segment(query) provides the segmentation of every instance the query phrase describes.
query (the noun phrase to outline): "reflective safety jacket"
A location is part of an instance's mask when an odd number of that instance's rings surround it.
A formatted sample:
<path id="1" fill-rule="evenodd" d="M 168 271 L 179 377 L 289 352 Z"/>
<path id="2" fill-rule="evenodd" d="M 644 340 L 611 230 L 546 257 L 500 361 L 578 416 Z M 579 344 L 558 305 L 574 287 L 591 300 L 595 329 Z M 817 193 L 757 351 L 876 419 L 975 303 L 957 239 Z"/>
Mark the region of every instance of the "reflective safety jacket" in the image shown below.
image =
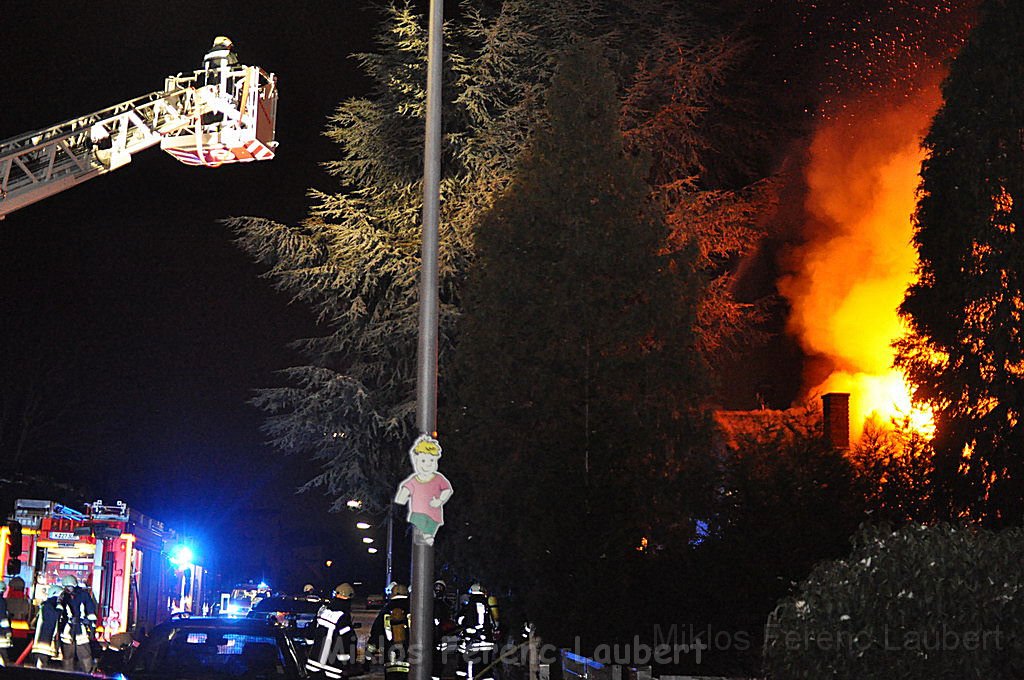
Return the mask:
<path id="1" fill-rule="evenodd" d="M 407 656 L 409 637 L 409 598 L 405 596 L 397 596 L 391 598 L 381 609 L 374 621 L 368 642 L 384 652 L 384 665 L 385 675 L 397 673 L 408 673 L 409 667 Z"/>
<path id="2" fill-rule="evenodd" d="M 346 667 L 356 662 L 356 635 L 351 625 L 350 610 L 350 600 L 339 598 L 333 598 L 320 608 L 317 614 L 313 639 L 305 666 L 307 671 L 313 674 L 323 674 L 332 680 L 338 680 L 344 675 Z"/>
<path id="3" fill-rule="evenodd" d="M 479 593 L 472 593 L 467 601 L 460 610 L 457 620 L 460 649 L 464 651 L 469 650 L 492 649 L 495 645 L 496 628 L 486 596 Z"/>
<path id="4" fill-rule="evenodd" d="M 56 641 L 60 616 L 58 605 L 58 596 L 54 596 L 42 601 L 36 619 L 35 632 L 32 651 L 38 654 L 52 657 L 56 655 Z"/>
<path id="5" fill-rule="evenodd" d="M 57 597 L 58 601 L 57 606 L 60 617 L 60 639 L 62 643 L 80 645 L 89 643 L 97 622 L 95 602 L 90 591 L 81 587 L 76 587 L 72 589 L 66 589 Z"/>
<path id="6" fill-rule="evenodd" d="M 207 52 L 203 61 L 204 69 L 212 69 L 238 65 L 238 59 L 232 48 L 224 47 L 216 47 Z"/>

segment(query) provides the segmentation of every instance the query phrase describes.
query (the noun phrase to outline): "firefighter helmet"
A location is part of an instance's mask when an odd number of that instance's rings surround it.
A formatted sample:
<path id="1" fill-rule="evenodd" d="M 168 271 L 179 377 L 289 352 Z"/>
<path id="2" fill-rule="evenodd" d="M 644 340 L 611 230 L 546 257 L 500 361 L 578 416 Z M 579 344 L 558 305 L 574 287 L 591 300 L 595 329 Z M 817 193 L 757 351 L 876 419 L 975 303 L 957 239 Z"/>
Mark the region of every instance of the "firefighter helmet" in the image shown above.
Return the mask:
<path id="1" fill-rule="evenodd" d="M 47 597 L 56 597 L 62 594 L 63 590 L 61 586 L 57 585 L 53 585 L 49 587 L 47 593 Z"/>
<path id="2" fill-rule="evenodd" d="M 443 595 L 447 589 L 447 584 L 443 579 L 439 579 L 434 582 L 433 587 L 434 593 L 439 596 Z"/>
<path id="3" fill-rule="evenodd" d="M 311 584 L 306 584 L 303 588 L 303 593 L 306 594 L 310 594 L 314 593 L 315 589 L 315 587 Z"/>
<path id="4" fill-rule="evenodd" d="M 232 49 L 233 45 L 232 41 L 226 36 L 216 36 L 213 42 L 213 48 L 217 48 Z"/>
<path id="5" fill-rule="evenodd" d="M 62 578 L 61 585 L 66 588 L 69 587 L 75 587 L 79 586 L 77 578 L 73 575 L 67 575 Z"/>
<path id="6" fill-rule="evenodd" d="M 484 589 L 480 583 L 476 582 L 471 585 L 468 591 L 471 594 L 484 594 Z"/>
<path id="7" fill-rule="evenodd" d="M 335 587 L 334 592 L 335 597 L 346 599 L 351 599 L 355 593 L 353 586 L 348 583 L 341 583 Z"/>
<path id="8" fill-rule="evenodd" d="M 408 587 L 403 584 L 394 583 L 391 589 L 391 597 L 402 596 L 409 596 L 409 591 Z"/>

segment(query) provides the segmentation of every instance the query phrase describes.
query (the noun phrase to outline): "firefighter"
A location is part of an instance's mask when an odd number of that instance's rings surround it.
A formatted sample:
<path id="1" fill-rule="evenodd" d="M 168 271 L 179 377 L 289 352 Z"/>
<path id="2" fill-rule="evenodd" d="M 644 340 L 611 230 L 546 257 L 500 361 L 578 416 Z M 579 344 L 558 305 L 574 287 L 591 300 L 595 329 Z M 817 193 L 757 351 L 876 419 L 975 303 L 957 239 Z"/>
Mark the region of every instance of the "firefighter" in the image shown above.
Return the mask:
<path id="1" fill-rule="evenodd" d="M 434 598 L 433 603 L 433 613 L 435 632 L 434 645 L 433 672 L 432 677 L 436 680 L 445 675 L 444 671 L 448 657 L 448 638 L 455 631 L 456 627 L 450 607 L 447 601 L 447 584 L 443 579 L 437 579 L 433 585 Z"/>
<path id="2" fill-rule="evenodd" d="M 306 584 L 303 586 L 302 599 L 311 602 L 322 602 L 326 599 L 318 592 L 313 584 Z"/>
<path id="3" fill-rule="evenodd" d="M 462 659 L 462 666 L 457 672 L 457 676 L 472 680 L 475 676 L 486 680 L 493 680 L 493 672 L 488 668 L 492 662 L 496 648 L 495 637 L 495 626 L 485 590 L 479 583 L 474 583 L 469 589 L 465 603 L 460 610 L 457 618 L 459 649 Z"/>
<path id="4" fill-rule="evenodd" d="M 409 637 L 409 591 L 405 585 L 395 583 L 390 586 L 390 598 L 377 614 L 372 627 L 367 645 L 367 652 L 371 654 L 380 650 L 383 656 L 385 680 L 405 680 L 409 673 L 408 651 Z"/>
<path id="5" fill-rule="evenodd" d="M 59 599 L 64 590 L 60 586 L 54 585 L 49 588 L 46 599 L 41 603 L 36 617 L 34 638 L 32 644 L 32 650 L 34 657 L 34 665 L 41 668 L 48 666 L 50 660 L 58 655 L 58 647 L 57 640 L 60 621 Z"/>
<path id="6" fill-rule="evenodd" d="M 341 583 L 334 589 L 332 598 L 321 607 L 317 614 L 314 640 L 309 652 L 305 666 L 307 671 L 315 677 L 325 677 L 331 680 L 337 680 L 348 674 L 356 662 L 357 640 L 351 621 L 351 604 L 354 593 L 353 587 L 347 583 Z"/>
<path id="7" fill-rule="evenodd" d="M 447 601 L 447 584 L 443 579 L 437 579 L 433 585 L 434 601 L 433 605 L 434 617 L 434 621 L 438 638 L 442 635 L 451 632 L 454 628 L 451 610 Z"/>
<path id="8" fill-rule="evenodd" d="M 0 667 L 5 666 L 9 664 L 9 651 L 12 643 L 11 628 L 6 602 L 4 595 L 6 588 L 6 583 L 0 578 Z"/>
<path id="9" fill-rule="evenodd" d="M 11 624 L 12 649 L 7 653 L 12 654 L 15 648 L 22 649 L 29 643 L 31 632 L 30 622 L 33 612 L 31 601 L 25 589 L 25 581 L 19 575 L 10 579 L 5 595 L 6 606 L 8 618 Z"/>
<path id="10" fill-rule="evenodd" d="M 67 671 L 75 671 L 76 658 L 83 672 L 90 673 L 94 663 L 91 651 L 92 636 L 96 626 L 96 606 L 91 594 L 87 589 L 79 587 L 77 578 L 71 574 L 62 579 L 62 591 L 58 599 L 58 609 L 61 619 L 59 631 L 63 669 Z"/>
<path id="11" fill-rule="evenodd" d="M 205 72 L 203 76 L 203 85 L 214 85 L 220 98 L 228 94 L 228 76 L 229 68 L 238 65 L 238 58 L 234 51 L 234 44 L 227 36 L 217 36 L 214 40 L 212 45 L 203 58 L 203 68 Z M 202 125 L 209 125 L 221 122 L 227 123 L 229 118 L 227 111 L 219 109 L 204 113 L 201 119 Z"/>
<path id="12" fill-rule="evenodd" d="M 238 60 L 236 53 L 235 55 L 233 42 L 227 36 L 217 36 L 214 40 L 210 48 L 205 55 L 203 61 L 203 69 L 208 70 L 238 65 Z"/>

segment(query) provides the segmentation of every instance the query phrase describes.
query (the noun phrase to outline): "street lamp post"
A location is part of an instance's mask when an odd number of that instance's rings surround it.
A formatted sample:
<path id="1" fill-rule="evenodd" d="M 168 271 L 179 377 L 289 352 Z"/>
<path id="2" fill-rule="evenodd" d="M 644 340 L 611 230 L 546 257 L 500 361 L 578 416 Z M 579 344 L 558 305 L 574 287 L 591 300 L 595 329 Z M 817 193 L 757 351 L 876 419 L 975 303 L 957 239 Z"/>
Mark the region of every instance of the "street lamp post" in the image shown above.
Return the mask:
<path id="1" fill-rule="evenodd" d="M 436 429 L 439 284 L 438 279 L 438 254 L 440 195 L 442 42 L 443 0 L 431 0 L 428 33 L 428 57 L 422 219 L 423 225 L 417 369 L 417 411 L 416 418 L 419 434 L 433 435 Z M 412 531 L 412 613 L 411 642 L 412 680 L 431 680 L 433 624 L 432 584 L 434 564 L 433 541 L 425 541 L 419 531 Z"/>
<path id="2" fill-rule="evenodd" d="M 387 532 L 386 555 L 386 570 L 385 587 L 389 586 L 392 581 L 392 572 L 393 524 L 393 514 L 390 502 L 387 513 Z"/>
<path id="3" fill-rule="evenodd" d="M 385 524 L 386 528 L 386 563 L 385 580 L 384 584 L 385 590 L 392 581 L 393 530 L 393 513 L 391 507 L 388 507 Z M 364 531 L 373 528 L 373 525 L 368 522 L 360 520 L 355 525 L 357 529 Z M 368 545 L 374 543 L 373 538 L 363 537 L 362 542 Z M 375 547 L 370 547 L 367 551 L 371 554 L 376 554 L 379 550 Z"/>

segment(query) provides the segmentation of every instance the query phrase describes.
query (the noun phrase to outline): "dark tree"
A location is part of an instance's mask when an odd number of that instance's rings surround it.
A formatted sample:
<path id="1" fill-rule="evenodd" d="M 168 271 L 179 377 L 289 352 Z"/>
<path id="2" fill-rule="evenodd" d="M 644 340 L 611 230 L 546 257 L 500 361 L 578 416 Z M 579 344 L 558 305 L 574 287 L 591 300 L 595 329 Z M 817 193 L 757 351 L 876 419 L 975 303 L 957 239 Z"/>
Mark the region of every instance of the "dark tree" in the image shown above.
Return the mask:
<path id="1" fill-rule="evenodd" d="M 722 466 L 723 478 L 717 513 L 710 518 L 710 534 L 694 551 L 692 571 L 684 576 L 694 617 L 731 631 L 746 631 L 754 642 L 749 650 L 737 649 L 735 656 L 749 664 L 744 673 L 754 675 L 764 622 L 780 597 L 789 593 L 794 582 L 805 577 L 817 561 L 839 557 L 848 550 L 848 540 L 866 516 L 862 481 L 846 453 L 833 447 L 822 438 L 822 412 L 817 403 L 780 412 L 769 410 L 717 415 L 727 436 Z"/>
<path id="2" fill-rule="evenodd" d="M 861 492 L 872 523 L 886 522 L 896 526 L 911 522 L 926 522 L 934 519 L 934 508 L 932 504 L 933 452 L 931 440 L 913 427 L 907 417 L 883 423 L 872 420 L 866 422 L 862 436 L 852 447 L 849 455 L 857 470 Z"/>
<path id="3" fill-rule="evenodd" d="M 935 409 L 936 423 L 934 473 L 941 512 L 955 515 L 965 513 L 994 525 L 1020 524 L 1024 515 L 1024 300 L 1024 146 L 1024 45 L 1019 38 L 1024 27 L 1024 6 L 1020 2 L 992 0 L 983 4 L 984 17 L 955 61 L 942 88 L 945 103 L 936 116 L 924 143 L 927 151 L 915 220 L 915 243 L 920 255 L 919 282 L 910 287 L 900 310 L 910 325 L 910 332 L 900 343 L 897 361 L 917 387 L 915 397 Z"/>
<path id="4" fill-rule="evenodd" d="M 283 451 L 311 456 L 324 465 L 310 485 L 324 488 L 341 502 L 356 495 L 382 510 L 406 468 L 405 450 L 414 437 L 413 428 L 422 159 L 426 43 L 423 21 L 407 3 L 388 7 L 377 52 L 357 56 L 373 85 L 368 95 L 341 103 L 326 133 L 339 145 L 339 156 L 324 165 L 340 184 L 336 193 L 315 192 L 309 218 L 294 226 L 263 218 L 232 219 L 242 248 L 266 266 L 273 285 L 316 310 L 327 334 L 297 342 L 305 364 L 285 370 L 281 386 L 260 390 L 255 402 L 268 413 L 266 428 L 273 444 Z M 475 223 L 509 181 L 513 164 L 538 123 L 555 55 L 577 35 L 600 38 L 614 57 L 610 83 L 623 90 L 641 57 L 665 44 L 684 44 L 688 76 L 685 105 L 699 108 L 731 51 L 721 44 L 705 46 L 678 3 L 658 0 L 572 2 L 568 0 L 510 0 L 500 3 L 465 1 L 457 18 L 446 27 L 441 242 L 441 375 L 451 352 L 463 278 L 473 256 Z M 678 247 L 687 248 L 705 236 L 681 229 Z M 664 151 L 670 141 L 647 136 Z M 679 138 L 687 144 L 698 144 L 688 132 Z M 720 246 L 708 245 L 701 252 L 721 253 Z M 632 120 L 639 125 L 643 112 L 637 111 Z"/>
<path id="5" fill-rule="evenodd" d="M 643 547 L 693 535 L 687 509 L 694 506 L 695 466 L 708 459 L 698 407 L 706 396 L 704 376 L 693 333 L 697 286 L 693 246 L 667 253 L 668 231 L 661 211 L 649 199 L 645 163 L 624 153 L 617 121 L 616 83 L 598 43 L 584 42 L 566 52 L 550 88 L 547 105 L 548 124 L 539 130 L 516 169 L 512 184 L 499 196 L 477 230 L 476 259 L 468 281 L 454 369 L 458 410 L 449 442 L 460 458 L 455 470 L 474 492 L 452 513 L 463 559 L 478 565 L 489 583 L 516 588 L 519 600 L 549 635 L 612 632 L 602 627 L 628 606 L 629 589 L 608 591 L 633 561 L 645 559 Z"/>

